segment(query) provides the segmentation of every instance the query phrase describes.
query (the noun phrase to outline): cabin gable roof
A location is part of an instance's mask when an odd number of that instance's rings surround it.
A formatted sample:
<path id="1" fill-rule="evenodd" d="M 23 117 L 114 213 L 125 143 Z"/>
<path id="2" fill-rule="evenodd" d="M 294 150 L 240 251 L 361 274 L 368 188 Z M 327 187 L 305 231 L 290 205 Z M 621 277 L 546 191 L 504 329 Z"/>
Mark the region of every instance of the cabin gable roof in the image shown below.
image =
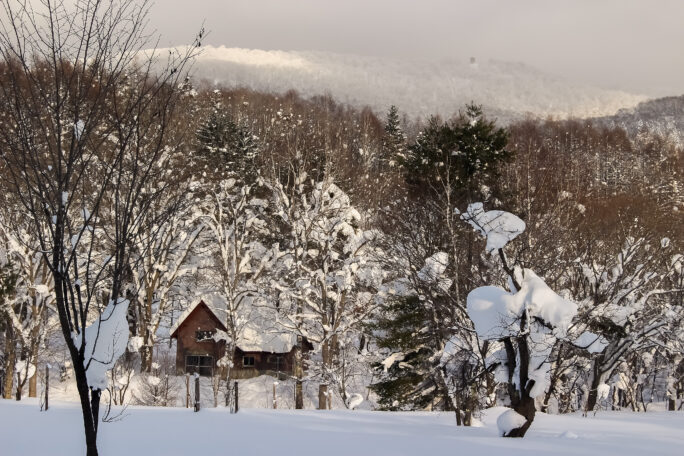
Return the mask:
<path id="1" fill-rule="evenodd" d="M 177 338 L 179 329 L 191 315 L 198 311 L 205 311 L 215 323 L 217 328 L 223 331 L 227 331 L 227 329 L 215 312 L 210 306 L 205 303 L 203 299 L 200 299 L 196 301 L 181 314 L 170 330 L 170 338 Z"/>

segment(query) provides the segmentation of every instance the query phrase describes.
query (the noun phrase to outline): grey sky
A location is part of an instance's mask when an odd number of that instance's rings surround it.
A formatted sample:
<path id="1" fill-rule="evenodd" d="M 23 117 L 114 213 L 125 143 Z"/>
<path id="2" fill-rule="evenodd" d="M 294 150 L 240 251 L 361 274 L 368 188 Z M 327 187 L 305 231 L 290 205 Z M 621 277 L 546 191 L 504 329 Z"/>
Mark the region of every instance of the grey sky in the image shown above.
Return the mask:
<path id="1" fill-rule="evenodd" d="M 406 58 L 442 59 L 452 57 L 522 61 L 545 71 L 565 76 L 572 80 L 612 88 L 619 88 L 651 95 L 684 94 L 684 0 L 331 0 L 156 0 L 151 12 L 150 23 L 162 36 L 161 46 L 187 43 L 203 22 L 210 33 L 206 44 L 273 50 L 315 50 Z"/>

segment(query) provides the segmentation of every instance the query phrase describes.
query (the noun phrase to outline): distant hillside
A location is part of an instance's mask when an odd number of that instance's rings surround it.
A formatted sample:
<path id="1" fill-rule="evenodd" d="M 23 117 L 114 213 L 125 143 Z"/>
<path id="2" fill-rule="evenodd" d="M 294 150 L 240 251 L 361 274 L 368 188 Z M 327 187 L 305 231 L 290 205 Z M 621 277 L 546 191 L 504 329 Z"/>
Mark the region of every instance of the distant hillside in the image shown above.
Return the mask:
<path id="1" fill-rule="evenodd" d="M 619 111 L 614 115 L 597 119 L 599 122 L 623 127 L 631 134 L 635 134 L 644 129 L 657 132 L 664 136 L 669 136 L 676 140 L 680 145 L 684 145 L 684 95 L 678 96 L 661 98 L 640 103 L 635 107 L 630 109 L 623 109 Z"/>
<path id="2" fill-rule="evenodd" d="M 293 89 L 306 96 L 330 93 L 338 100 L 356 106 L 368 105 L 382 113 L 393 103 L 410 116 L 426 116 L 436 113 L 449 116 L 471 101 L 483 104 L 489 113 L 506 122 L 530 113 L 540 116 L 569 117 L 593 117 L 610 115 L 621 109 L 633 107 L 647 98 L 639 95 L 574 84 L 562 78 L 546 74 L 524 64 L 495 61 L 472 63 L 458 60 L 435 62 L 423 62 L 316 52 L 268 51 L 206 46 L 195 64 L 195 78 L 231 87 L 242 86 L 264 91 L 281 92 Z"/>

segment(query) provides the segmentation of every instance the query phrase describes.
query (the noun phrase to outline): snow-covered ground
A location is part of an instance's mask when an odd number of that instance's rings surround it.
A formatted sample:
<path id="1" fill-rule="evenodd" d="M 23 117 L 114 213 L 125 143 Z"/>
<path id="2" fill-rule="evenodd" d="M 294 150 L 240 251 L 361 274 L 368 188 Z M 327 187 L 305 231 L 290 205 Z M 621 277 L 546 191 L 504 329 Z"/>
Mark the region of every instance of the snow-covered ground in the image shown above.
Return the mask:
<path id="1" fill-rule="evenodd" d="M 99 446 L 101 455 L 167 455 L 208 454 L 263 455 L 279 454 L 303 456 L 370 455 L 436 455 L 459 454 L 488 455 L 599 455 L 606 456 L 681 455 L 684 444 L 684 412 L 600 412 L 595 416 L 584 418 L 578 414 L 561 416 L 540 414 L 524 439 L 505 439 L 497 436 L 496 419 L 504 408 L 491 409 L 484 414 L 481 427 L 461 428 L 455 426 L 453 414 L 440 412 L 314 411 L 268 410 L 246 409 L 235 415 L 224 409 L 205 408 L 199 414 L 184 408 L 129 407 L 123 420 L 100 425 Z M 60 402 L 53 404 L 48 412 L 39 412 L 36 400 L 11 401 L 0 399 L 0 454 L 5 456 L 26 455 L 84 455 L 84 442 L 79 406 L 74 403 Z"/>

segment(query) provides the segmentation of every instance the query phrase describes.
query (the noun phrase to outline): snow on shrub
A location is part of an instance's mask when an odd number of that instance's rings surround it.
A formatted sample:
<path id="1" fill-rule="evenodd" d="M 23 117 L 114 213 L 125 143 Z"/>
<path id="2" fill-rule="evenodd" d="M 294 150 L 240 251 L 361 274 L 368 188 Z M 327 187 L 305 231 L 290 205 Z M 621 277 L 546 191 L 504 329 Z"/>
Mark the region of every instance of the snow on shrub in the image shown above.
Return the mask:
<path id="1" fill-rule="evenodd" d="M 519 234 L 523 233 L 526 227 L 525 223 L 518 217 L 510 213 L 498 210 L 484 211 L 482 202 L 470 204 L 467 208 L 466 212 L 461 215 L 461 219 L 467 222 L 477 231 L 487 238 L 486 252 L 490 253 L 502 248 L 509 242 L 516 238 Z"/>
<path id="2" fill-rule="evenodd" d="M 129 301 L 119 297 L 116 304 L 111 300 L 98 319 L 86 328 L 83 337 L 79 335 L 74 337 L 77 347 L 85 340 L 84 365 L 86 369 L 88 384 L 92 389 L 104 390 L 107 386 L 107 379 L 106 372 L 112 368 L 118 359 L 124 352 L 128 344 L 129 329 L 126 317 Z"/>

